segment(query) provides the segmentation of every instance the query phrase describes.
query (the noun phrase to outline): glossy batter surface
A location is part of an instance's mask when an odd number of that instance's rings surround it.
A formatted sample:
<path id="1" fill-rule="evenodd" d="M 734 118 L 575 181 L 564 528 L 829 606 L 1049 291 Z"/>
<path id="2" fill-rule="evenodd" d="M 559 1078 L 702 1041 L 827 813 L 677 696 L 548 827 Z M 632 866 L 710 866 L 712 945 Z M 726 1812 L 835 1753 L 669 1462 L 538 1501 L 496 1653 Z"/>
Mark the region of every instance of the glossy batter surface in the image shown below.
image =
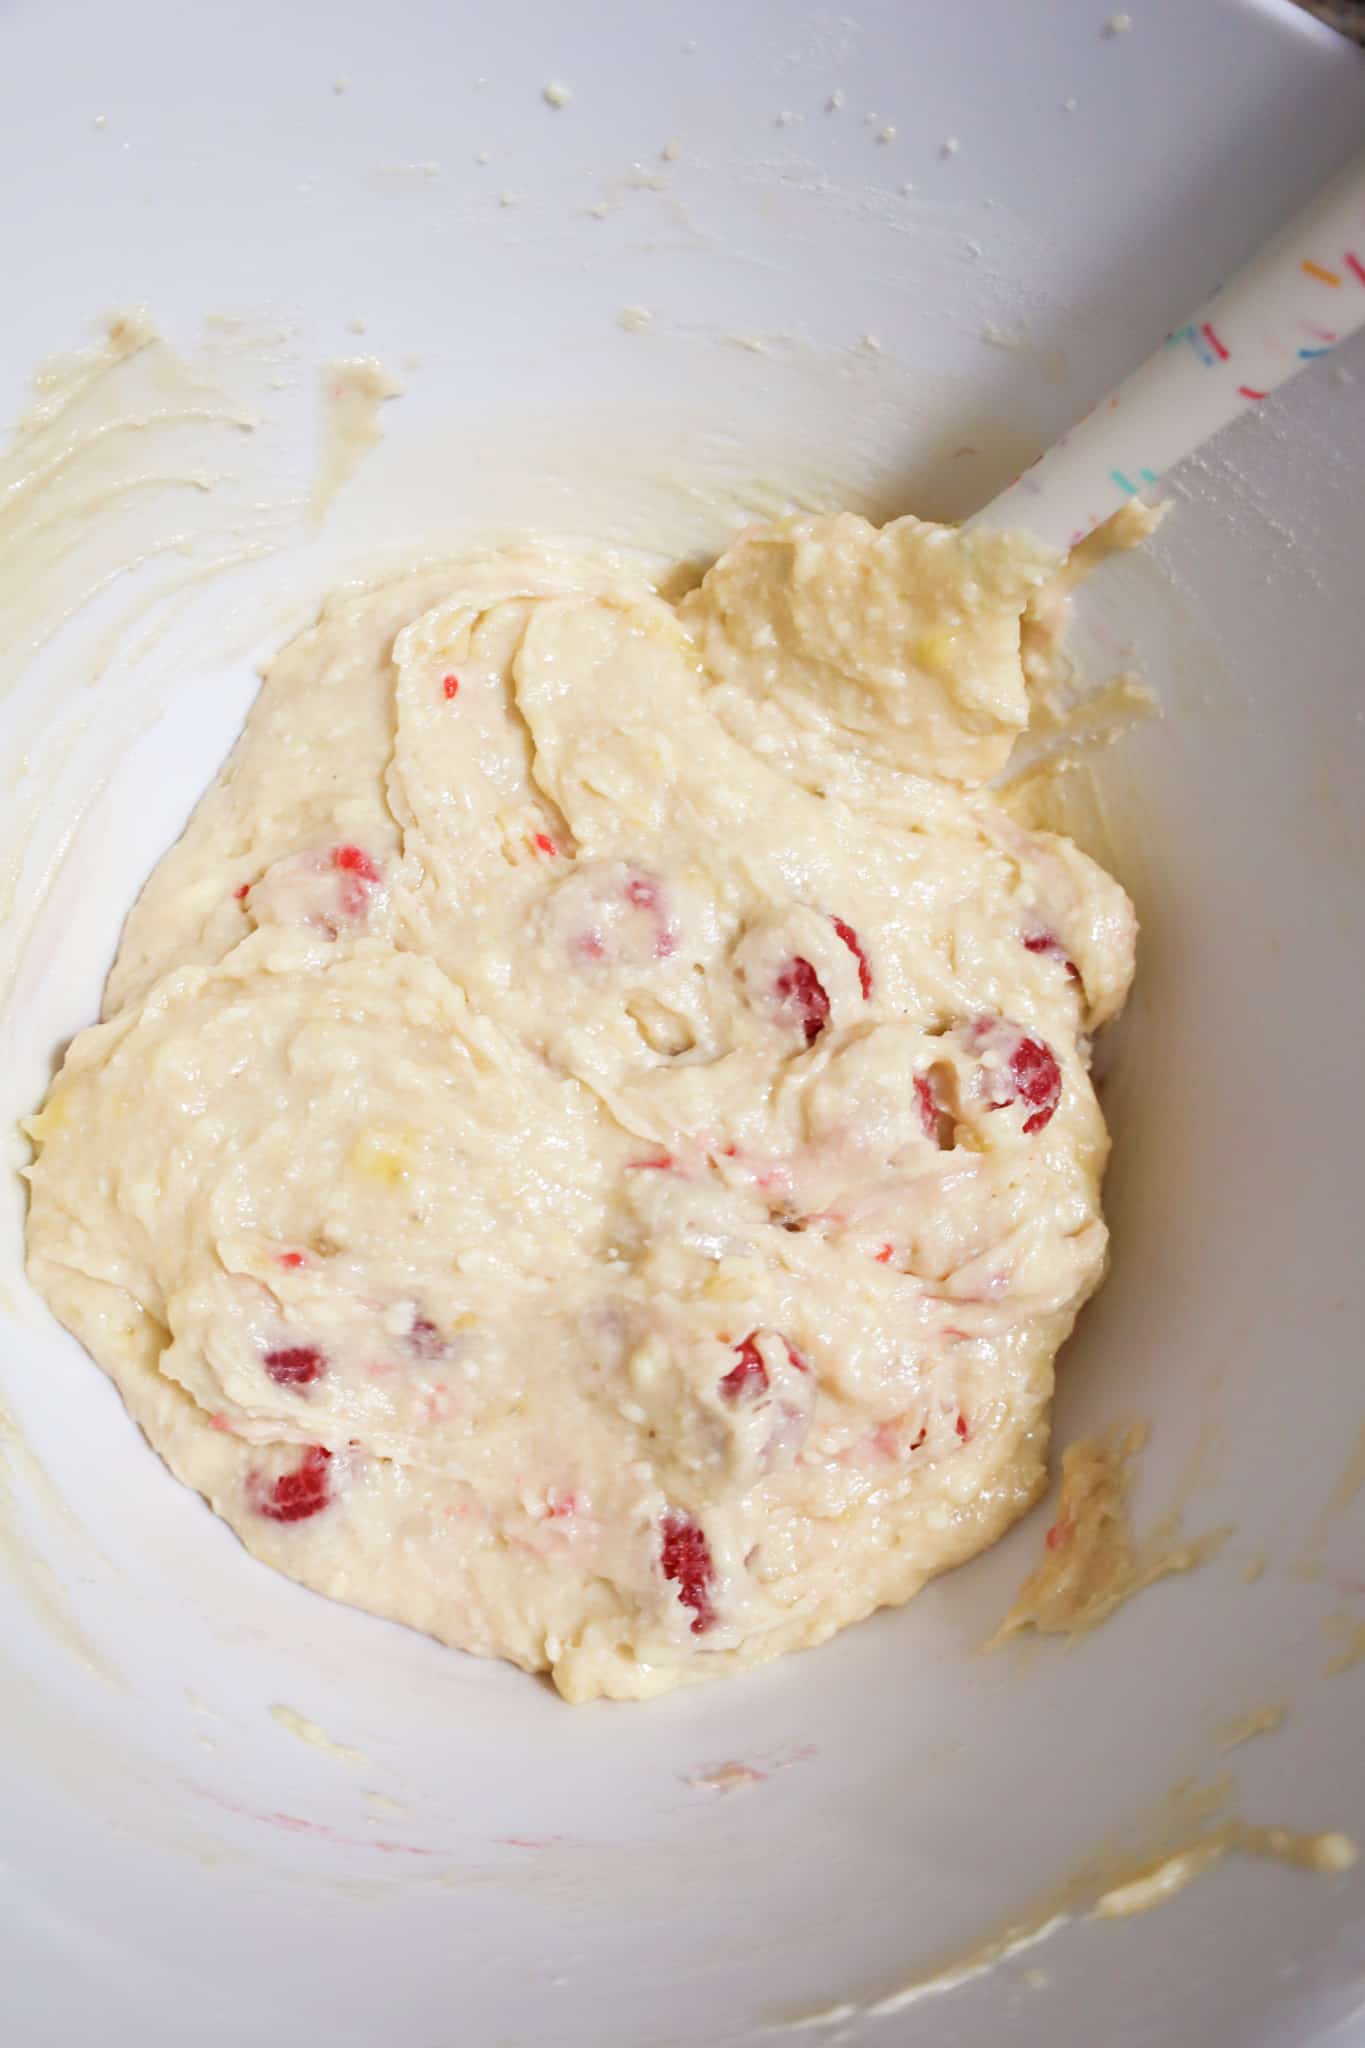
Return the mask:
<path id="1" fill-rule="evenodd" d="M 31 1273 L 113 1378 L 154 1445 L 263 1559 L 321 1591 L 552 1676 L 566 1697 L 641 1696 L 816 1642 L 991 1543 L 1042 1489 L 1054 1354 L 1102 1272 L 1104 1128 L 1088 1078 L 1089 1034 L 1120 1005 L 1131 973 L 1134 923 L 1123 891 L 1065 840 L 1021 830 L 982 793 L 1027 718 L 1019 617 L 1058 565 L 1028 545 L 901 520 L 879 532 L 850 515 L 795 521 L 739 541 L 676 610 L 616 564 L 527 548 L 338 597 L 273 666 L 236 751 L 130 915 L 100 1024 L 78 1036 L 32 1133 Z"/>

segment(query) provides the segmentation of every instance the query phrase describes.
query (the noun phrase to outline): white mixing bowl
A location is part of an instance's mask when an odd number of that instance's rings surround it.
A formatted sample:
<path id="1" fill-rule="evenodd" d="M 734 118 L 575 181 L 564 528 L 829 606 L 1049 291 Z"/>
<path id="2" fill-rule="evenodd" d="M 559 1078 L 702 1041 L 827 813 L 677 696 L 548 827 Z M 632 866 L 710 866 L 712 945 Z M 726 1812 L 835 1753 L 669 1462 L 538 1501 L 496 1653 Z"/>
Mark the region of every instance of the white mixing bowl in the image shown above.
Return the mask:
<path id="1" fill-rule="evenodd" d="M 1163 1910 L 1121 1923 L 1078 1921 L 956 1990 L 897 2003 L 896 1990 L 1019 1921 L 1096 1853 L 1140 1849 L 1175 1782 L 1233 1771 L 1229 1809 L 1251 1820 L 1365 1835 L 1364 1671 L 1323 1675 L 1362 1607 L 1361 895 L 1365 874 L 1365 351 L 1345 347 L 1173 480 L 1174 511 L 1153 549 L 1108 567 L 1083 596 L 1079 635 L 1088 674 L 1136 663 L 1164 708 L 1101 764 L 1110 835 L 1145 925 L 1137 996 L 1108 1053 L 1114 1274 L 1064 1358 L 1058 1440 L 1113 1419 L 1150 1422 L 1137 1522 L 1181 1505 L 1189 1531 L 1232 1525 L 1217 1561 L 1145 1593 L 1079 1646 L 976 1654 L 1037 1553 L 1045 1510 L 983 1560 L 812 1654 L 644 1707 L 567 1707 L 535 1682 L 316 1598 L 259 1566 L 145 1448 L 111 1388 L 25 1285 L 17 1180 L 2 1217 L 0 1599 L 6 1650 L 0 1780 L 4 2028 L 7 2041 L 416 2048 L 743 2043 L 805 2018 L 803 2038 L 878 2043 L 1302 2043 L 1344 2039 L 1362 1999 L 1364 1870 L 1333 1879 L 1233 1857 Z M 34 663 L 24 653 L 34 594 L 0 569 L 6 971 L 0 1121 L 34 1106 L 58 1044 L 94 1014 L 121 915 L 228 746 L 254 687 L 247 650 L 277 643 L 346 572 L 522 524 L 701 553 L 783 494 L 952 516 L 968 511 L 1109 384 L 1344 160 L 1365 126 L 1365 63 L 1283 0 L 1132 0 L 1130 28 L 1100 0 L 849 0 L 851 16 L 792 0 L 529 0 L 80 5 L 0 8 L 0 405 L 17 415 L 34 365 L 108 307 L 142 300 L 191 359 L 206 315 L 223 375 L 252 358 L 262 422 L 221 487 L 255 503 L 249 448 L 275 449 L 291 490 L 306 473 L 318 361 L 373 349 L 409 387 L 319 537 L 285 510 L 259 515 L 283 550 L 189 585 L 163 617 L 165 542 L 205 545 L 200 491 L 166 514 L 150 485 L 119 563 L 160 547 Z M 1289 1708 L 1282 1732 L 1219 1758 L 1219 1724 L 1270 1705 Z M 159 628 L 114 633 L 120 593 L 147 589 Z M 307 1742 L 282 1705 L 359 1758 Z M 277 323 L 272 366 L 260 364 L 262 309 Z"/>

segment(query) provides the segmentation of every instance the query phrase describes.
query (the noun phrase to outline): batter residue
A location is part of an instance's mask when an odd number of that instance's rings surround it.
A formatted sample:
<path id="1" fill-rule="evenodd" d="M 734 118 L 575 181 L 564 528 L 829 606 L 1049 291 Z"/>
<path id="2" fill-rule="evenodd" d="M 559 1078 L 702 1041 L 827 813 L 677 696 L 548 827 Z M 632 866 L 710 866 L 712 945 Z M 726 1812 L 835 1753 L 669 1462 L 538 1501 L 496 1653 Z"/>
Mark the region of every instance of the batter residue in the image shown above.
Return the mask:
<path id="1" fill-rule="evenodd" d="M 324 1592 L 551 1676 L 566 1697 L 643 1696 L 819 1641 L 993 1542 L 1042 1490 L 1054 1356 L 1104 1267 L 1098 1192 L 1108 1141 L 1088 1076 L 1091 1034 L 1120 1007 L 1133 969 L 1134 919 L 1123 890 L 1064 838 L 1023 830 L 984 793 L 1028 719 L 1019 620 L 1061 565 L 1030 544 L 901 520 L 879 531 L 849 515 L 796 520 L 742 538 L 676 609 L 617 564 L 527 548 L 339 596 L 273 666 L 235 754 L 130 914 L 100 1023 L 76 1038 L 32 1134 L 31 1274 L 109 1373 L 155 1446 L 265 1560 Z"/>
<path id="2" fill-rule="evenodd" d="M 1045 1537 L 1043 1558 L 1023 1586 L 988 1648 L 1029 1627 L 1041 1633 L 1077 1635 L 1096 1627 L 1127 1600 L 1165 1576 L 1188 1572 L 1213 1557 L 1229 1533 L 1224 1527 L 1192 1540 L 1182 1537 L 1176 1517 L 1168 1518 L 1140 1548 L 1130 1526 L 1128 1461 L 1146 1444 L 1146 1427 L 1138 1425 L 1104 1439 L 1081 1439 L 1063 1451 L 1060 1495 L 1054 1520 Z"/>

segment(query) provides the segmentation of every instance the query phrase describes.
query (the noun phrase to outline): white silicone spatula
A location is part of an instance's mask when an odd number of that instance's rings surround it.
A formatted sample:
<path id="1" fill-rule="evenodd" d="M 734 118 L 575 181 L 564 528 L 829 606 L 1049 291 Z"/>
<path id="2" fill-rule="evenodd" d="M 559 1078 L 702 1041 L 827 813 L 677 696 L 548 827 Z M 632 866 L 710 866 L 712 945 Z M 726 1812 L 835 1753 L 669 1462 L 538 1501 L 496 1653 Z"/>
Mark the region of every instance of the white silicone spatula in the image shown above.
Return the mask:
<path id="1" fill-rule="evenodd" d="M 965 523 L 970 529 L 1021 530 L 1059 549 L 1069 548 L 1245 408 L 1257 406 L 1271 391 L 1365 323 L 1365 160 L 1363 156 L 1346 169 L 1247 265 L 1221 287 L 1139 367 L 994 500 Z"/>

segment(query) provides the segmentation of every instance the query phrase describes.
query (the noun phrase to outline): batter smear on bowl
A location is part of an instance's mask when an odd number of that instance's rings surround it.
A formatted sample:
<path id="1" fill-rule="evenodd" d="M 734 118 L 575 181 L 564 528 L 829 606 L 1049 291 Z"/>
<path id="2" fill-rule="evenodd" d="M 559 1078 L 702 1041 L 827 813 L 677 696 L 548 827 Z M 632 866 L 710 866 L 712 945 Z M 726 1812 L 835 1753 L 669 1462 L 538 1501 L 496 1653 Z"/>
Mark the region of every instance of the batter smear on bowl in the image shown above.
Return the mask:
<path id="1" fill-rule="evenodd" d="M 552 1677 L 566 1698 L 641 1697 L 817 1642 L 992 1543 L 1042 1490 L 1054 1356 L 1104 1268 L 1098 1193 L 1108 1140 L 1087 1073 L 1092 1033 L 1119 1009 L 1133 969 L 1134 915 L 1121 888 L 1064 838 L 1022 830 L 985 791 L 1028 719 L 1019 621 L 1062 564 L 1029 541 L 843 516 L 794 520 L 741 538 L 676 609 L 617 563 L 527 548 L 339 596 L 273 666 L 234 755 L 129 917 L 100 1023 L 77 1037 L 31 1133 L 30 1271 L 57 1311 L 110 1373 L 154 1446 L 265 1561 L 323 1592 Z"/>

